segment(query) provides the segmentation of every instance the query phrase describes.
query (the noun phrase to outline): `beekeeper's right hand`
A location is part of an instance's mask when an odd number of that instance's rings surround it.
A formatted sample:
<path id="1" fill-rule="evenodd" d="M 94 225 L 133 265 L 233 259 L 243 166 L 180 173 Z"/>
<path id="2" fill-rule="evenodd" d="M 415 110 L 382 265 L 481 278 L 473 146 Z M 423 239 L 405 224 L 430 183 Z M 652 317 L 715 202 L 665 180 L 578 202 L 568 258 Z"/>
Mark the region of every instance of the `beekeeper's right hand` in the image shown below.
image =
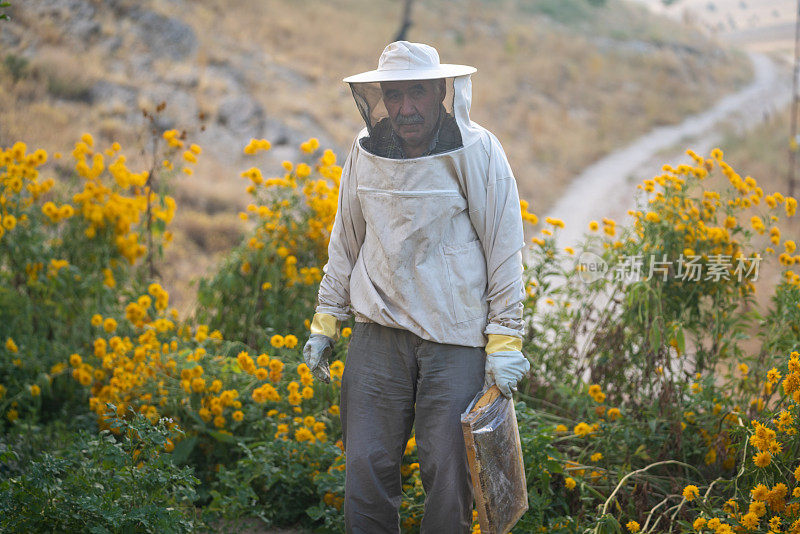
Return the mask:
<path id="1" fill-rule="evenodd" d="M 330 378 L 329 361 L 332 353 L 336 337 L 338 337 L 337 328 L 337 322 L 336 318 L 327 314 L 316 313 L 311 324 L 311 334 L 303 349 L 304 361 L 314 376 L 325 383 L 330 383 Z"/>

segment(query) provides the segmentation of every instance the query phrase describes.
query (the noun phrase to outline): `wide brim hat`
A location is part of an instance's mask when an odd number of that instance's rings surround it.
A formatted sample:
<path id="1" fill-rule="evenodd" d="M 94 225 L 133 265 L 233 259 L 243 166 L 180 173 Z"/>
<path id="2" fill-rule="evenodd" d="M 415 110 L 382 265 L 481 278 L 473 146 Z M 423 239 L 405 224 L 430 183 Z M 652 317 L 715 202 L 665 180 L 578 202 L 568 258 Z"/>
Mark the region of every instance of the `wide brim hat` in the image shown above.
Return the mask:
<path id="1" fill-rule="evenodd" d="M 384 50 L 380 57 L 377 69 L 357 74 L 343 79 L 347 83 L 360 83 L 417 80 L 437 79 L 467 75 L 474 73 L 477 69 L 471 66 L 454 64 L 440 64 L 439 55 L 435 48 L 425 44 L 405 41 L 398 41 L 389 44 Z"/>

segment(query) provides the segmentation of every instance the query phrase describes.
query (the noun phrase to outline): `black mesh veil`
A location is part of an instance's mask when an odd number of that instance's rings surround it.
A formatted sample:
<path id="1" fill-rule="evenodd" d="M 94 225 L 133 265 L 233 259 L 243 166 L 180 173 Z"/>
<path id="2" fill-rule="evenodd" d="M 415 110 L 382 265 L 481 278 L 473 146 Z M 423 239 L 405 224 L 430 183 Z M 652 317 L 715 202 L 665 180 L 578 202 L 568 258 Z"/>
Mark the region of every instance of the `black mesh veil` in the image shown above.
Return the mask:
<path id="1" fill-rule="evenodd" d="M 389 117 L 383 101 L 383 97 L 381 87 L 379 82 L 361 82 L 359 83 L 350 83 L 351 90 L 357 106 L 370 135 L 372 135 L 373 127 L 384 118 Z M 454 77 L 446 78 L 446 91 L 443 103 L 445 110 L 448 114 L 453 114 L 454 92 Z"/>

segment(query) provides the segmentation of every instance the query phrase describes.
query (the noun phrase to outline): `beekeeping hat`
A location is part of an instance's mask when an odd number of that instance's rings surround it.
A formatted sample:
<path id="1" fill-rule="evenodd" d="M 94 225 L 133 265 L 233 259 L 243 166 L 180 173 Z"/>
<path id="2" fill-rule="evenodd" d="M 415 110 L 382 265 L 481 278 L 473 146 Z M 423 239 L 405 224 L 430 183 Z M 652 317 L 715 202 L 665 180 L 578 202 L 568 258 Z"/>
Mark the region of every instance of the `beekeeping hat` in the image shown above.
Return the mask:
<path id="1" fill-rule="evenodd" d="M 403 41 L 398 41 L 389 44 L 384 50 L 380 57 L 377 69 L 347 77 L 343 81 L 347 83 L 383 82 L 390 81 L 422 80 L 455 77 L 475 73 L 476 69 L 470 66 L 453 64 L 442 64 L 436 49 L 426 44 Z"/>

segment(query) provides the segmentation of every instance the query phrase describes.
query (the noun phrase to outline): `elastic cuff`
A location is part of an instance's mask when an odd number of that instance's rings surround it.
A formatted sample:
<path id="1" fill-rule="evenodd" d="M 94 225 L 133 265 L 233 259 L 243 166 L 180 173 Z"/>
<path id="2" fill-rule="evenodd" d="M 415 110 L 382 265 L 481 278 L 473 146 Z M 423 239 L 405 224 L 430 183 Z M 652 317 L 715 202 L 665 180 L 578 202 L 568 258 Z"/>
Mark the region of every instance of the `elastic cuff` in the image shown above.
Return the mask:
<path id="1" fill-rule="evenodd" d="M 498 334 L 488 334 L 488 342 L 484 351 L 488 354 L 503 351 L 521 351 L 522 345 L 522 339 L 517 337 Z"/>
<path id="2" fill-rule="evenodd" d="M 312 334 L 321 334 L 335 340 L 339 338 L 338 327 L 338 321 L 334 316 L 323 313 L 315 313 L 310 326 L 310 330 Z"/>

